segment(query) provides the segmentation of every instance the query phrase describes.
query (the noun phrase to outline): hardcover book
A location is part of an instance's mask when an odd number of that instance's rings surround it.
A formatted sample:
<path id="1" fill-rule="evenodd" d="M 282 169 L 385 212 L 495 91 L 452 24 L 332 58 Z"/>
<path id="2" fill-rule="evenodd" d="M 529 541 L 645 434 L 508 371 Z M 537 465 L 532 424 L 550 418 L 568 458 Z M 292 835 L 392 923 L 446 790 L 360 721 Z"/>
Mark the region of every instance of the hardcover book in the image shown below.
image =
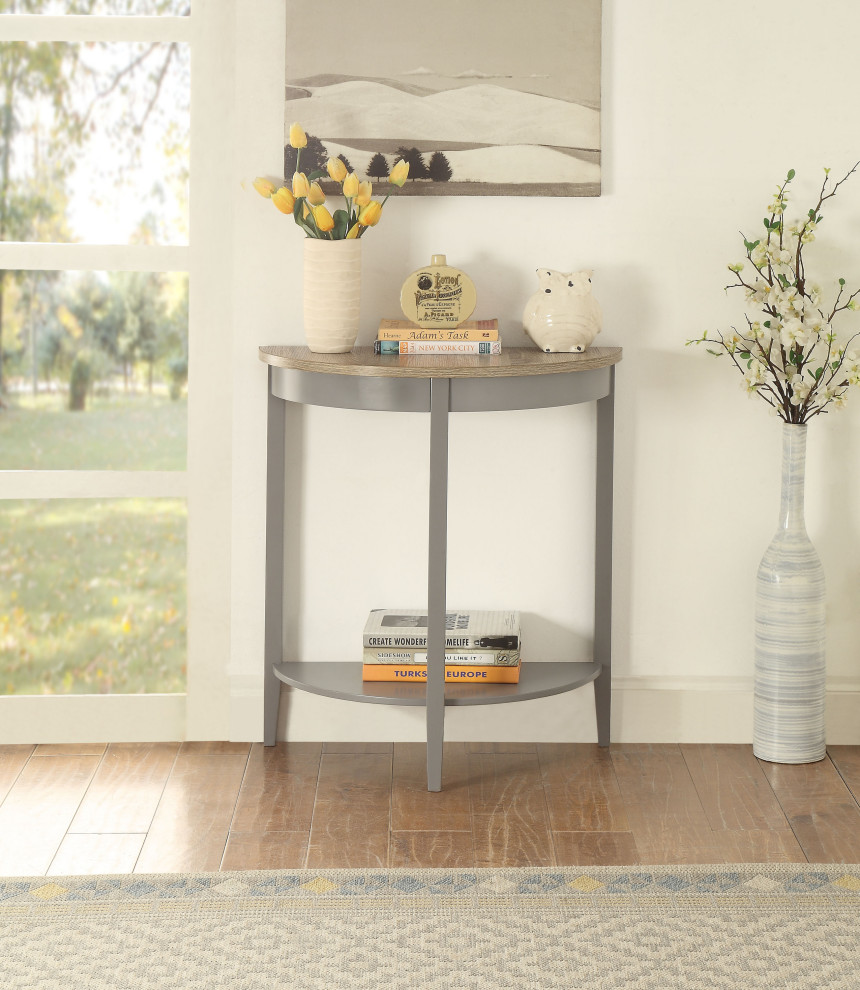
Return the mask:
<path id="1" fill-rule="evenodd" d="M 520 651 L 520 613 L 515 611 L 463 610 L 447 610 L 445 618 L 446 632 L 445 649 L 469 652 L 483 649 Z M 370 612 L 363 633 L 362 648 L 395 648 L 413 650 L 427 650 L 427 610 L 415 609 L 377 609 Z"/>
<path id="2" fill-rule="evenodd" d="M 489 666 L 517 666 L 520 662 L 519 652 L 514 650 L 477 650 L 471 651 L 445 650 L 445 664 Z M 363 662 L 374 664 L 427 664 L 427 650 L 416 650 L 400 648 L 368 648 L 363 650 Z"/>
<path id="3" fill-rule="evenodd" d="M 445 665 L 445 682 L 478 684 L 479 683 L 519 683 L 520 667 L 488 666 L 469 666 Z M 395 681 L 403 683 L 421 683 L 427 680 L 427 665 L 416 665 L 370 664 L 364 663 L 362 670 L 362 679 L 366 681 Z"/>
<path id="4" fill-rule="evenodd" d="M 461 340 L 377 340 L 374 344 L 374 354 L 467 354 L 496 355 L 501 353 L 501 341 Z"/>
<path id="5" fill-rule="evenodd" d="M 456 340 L 473 341 L 494 341 L 499 339 L 498 319 L 466 321 L 455 328 L 437 328 L 425 329 L 409 321 L 400 319 L 382 319 L 380 323 L 377 336 L 379 340 L 396 341 L 416 340 L 425 341 L 452 341 Z"/>

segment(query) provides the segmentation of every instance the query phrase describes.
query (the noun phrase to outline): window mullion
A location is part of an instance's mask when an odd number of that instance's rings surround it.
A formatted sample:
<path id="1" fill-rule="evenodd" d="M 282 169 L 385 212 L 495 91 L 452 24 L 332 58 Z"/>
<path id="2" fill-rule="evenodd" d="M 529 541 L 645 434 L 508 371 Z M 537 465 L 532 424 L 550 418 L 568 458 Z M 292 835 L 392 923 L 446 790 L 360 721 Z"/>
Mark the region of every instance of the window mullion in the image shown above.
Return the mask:
<path id="1" fill-rule="evenodd" d="M 5 14 L 0 16 L 0 41 L 52 42 L 101 41 L 191 42 L 194 29 L 192 17 L 164 16 L 135 16 L 115 15 L 105 16 L 83 15 L 47 15 Z"/>
<path id="2" fill-rule="evenodd" d="M 183 471 L 111 470 L 96 471 L 74 470 L 0 470 L 0 501 L 8 499 L 87 498 L 186 498 L 188 493 L 187 472 Z"/>

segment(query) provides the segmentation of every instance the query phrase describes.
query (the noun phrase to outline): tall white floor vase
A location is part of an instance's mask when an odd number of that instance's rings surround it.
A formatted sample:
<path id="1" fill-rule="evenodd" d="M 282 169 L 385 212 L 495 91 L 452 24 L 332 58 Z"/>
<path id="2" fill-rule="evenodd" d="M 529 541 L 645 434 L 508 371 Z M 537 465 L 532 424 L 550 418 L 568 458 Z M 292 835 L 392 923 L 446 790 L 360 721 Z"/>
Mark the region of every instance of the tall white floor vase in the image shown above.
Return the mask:
<path id="1" fill-rule="evenodd" d="M 359 329 L 361 282 L 361 241 L 357 239 L 333 240 L 306 238 L 304 242 L 303 300 L 304 332 L 310 350 L 319 353 L 342 353 L 352 351 Z"/>
<path id="2" fill-rule="evenodd" d="M 825 758 L 825 579 L 820 559 L 806 532 L 804 517 L 804 482 L 807 426 L 787 423 L 783 425 L 782 482 L 779 527 L 760 564 L 756 580 L 755 611 L 755 669 L 753 746 L 755 755 L 766 761 L 789 764 L 811 763 Z"/>

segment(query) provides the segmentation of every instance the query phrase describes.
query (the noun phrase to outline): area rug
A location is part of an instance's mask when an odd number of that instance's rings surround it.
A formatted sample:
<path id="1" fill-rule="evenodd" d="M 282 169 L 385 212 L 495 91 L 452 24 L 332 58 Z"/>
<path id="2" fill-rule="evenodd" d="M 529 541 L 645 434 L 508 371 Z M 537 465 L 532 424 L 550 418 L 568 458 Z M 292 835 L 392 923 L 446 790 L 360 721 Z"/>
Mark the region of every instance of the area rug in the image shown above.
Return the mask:
<path id="1" fill-rule="evenodd" d="M 809 866 L 793 864 L 742 866 L 286 871 L 0 879 L 0 986 L 17 990 L 150 990 L 157 987 L 193 990 L 541 990 L 856 990 L 860 985 L 860 866 Z"/>

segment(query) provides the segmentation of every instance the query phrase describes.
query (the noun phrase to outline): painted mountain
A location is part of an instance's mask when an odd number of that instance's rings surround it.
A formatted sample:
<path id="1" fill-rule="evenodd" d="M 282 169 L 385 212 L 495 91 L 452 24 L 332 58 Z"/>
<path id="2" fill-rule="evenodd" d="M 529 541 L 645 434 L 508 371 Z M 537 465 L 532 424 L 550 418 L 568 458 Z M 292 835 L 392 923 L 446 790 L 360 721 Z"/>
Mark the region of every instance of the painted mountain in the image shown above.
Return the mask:
<path id="1" fill-rule="evenodd" d="M 284 132 L 294 120 L 300 122 L 308 133 L 320 138 L 329 156 L 343 154 L 362 177 L 367 174 L 370 159 L 379 152 L 393 166 L 401 149 L 417 149 L 425 166 L 441 155 L 449 168 L 431 168 L 430 175 L 420 176 L 420 167 L 414 168 L 400 195 L 502 195 L 595 196 L 600 194 L 600 109 L 487 81 L 478 73 L 463 72 L 454 87 L 435 89 L 407 82 L 361 77 L 323 76 L 287 82 Z M 414 78 L 425 82 L 417 72 Z"/>

